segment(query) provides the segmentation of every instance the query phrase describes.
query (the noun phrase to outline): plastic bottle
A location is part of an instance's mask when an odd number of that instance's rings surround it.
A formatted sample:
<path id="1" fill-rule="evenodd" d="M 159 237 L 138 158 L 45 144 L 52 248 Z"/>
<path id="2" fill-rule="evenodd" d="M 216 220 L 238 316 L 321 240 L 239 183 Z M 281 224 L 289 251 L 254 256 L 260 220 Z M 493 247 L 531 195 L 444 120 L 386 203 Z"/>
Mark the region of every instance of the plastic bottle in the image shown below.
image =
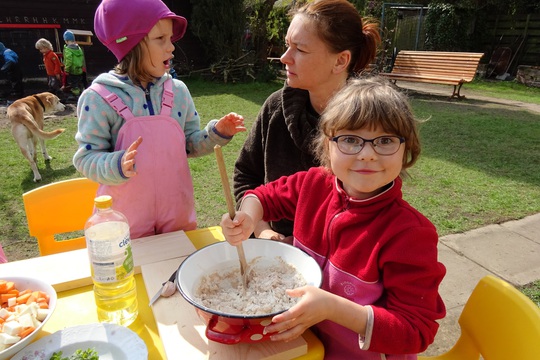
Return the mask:
<path id="1" fill-rule="evenodd" d="M 125 216 L 121 213 L 112 209 L 112 198 L 108 195 L 95 197 L 95 207 L 97 211 L 89 218 L 85 226 L 85 235 L 94 286 L 94 293 L 99 322 L 113 323 L 125 326 L 130 325 L 136 318 L 138 314 L 138 307 L 131 242 L 128 222 Z"/>

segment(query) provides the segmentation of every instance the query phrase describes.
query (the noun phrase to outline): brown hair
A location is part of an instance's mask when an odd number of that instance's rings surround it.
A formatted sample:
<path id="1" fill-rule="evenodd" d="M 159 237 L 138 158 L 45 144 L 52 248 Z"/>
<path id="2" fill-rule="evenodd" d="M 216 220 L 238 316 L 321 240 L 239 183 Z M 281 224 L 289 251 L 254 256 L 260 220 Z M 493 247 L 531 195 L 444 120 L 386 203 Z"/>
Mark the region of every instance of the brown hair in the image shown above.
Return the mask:
<path id="1" fill-rule="evenodd" d="M 377 49 L 381 41 L 378 24 L 372 19 L 363 19 L 354 6 L 346 0 L 315 0 L 304 5 L 298 9 L 294 9 L 290 12 L 292 16 L 302 15 L 311 20 L 315 25 L 320 37 L 334 53 L 338 53 L 347 50 L 351 51 L 351 61 L 349 65 L 348 71 L 350 75 L 359 73 L 376 58 Z"/>
<path id="2" fill-rule="evenodd" d="M 421 150 L 415 119 L 407 97 L 397 89 L 389 81 L 377 76 L 361 79 L 350 79 L 347 83 L 331 100 L 321 116 L 319 127 L 319 134 L 314 143 L 314 148 L 321 165 L 330 169 L 329 149 L 329 138 L 334 136 L 340 130 L 376 129 L 380 127 L 386 132 L 404 138 L 405 150 L 403 161 L 402 175 L 406 174 L 405 169 L 409 168 L 416 162 Z"/>
<path id="3" fill-rule="evenodd" d="M 144 69 L 143 62 L 144 57 L 148 51 L 146 41 L 147 37 L 146 37 L 141 41 L 131 50 L 126 55 L 114 68 L 115 73 L 128 76 L 136 86 L 144 82 L 149 83 L 156 79 Z M 143 46 L 147 48 L 143 50 Z"/>

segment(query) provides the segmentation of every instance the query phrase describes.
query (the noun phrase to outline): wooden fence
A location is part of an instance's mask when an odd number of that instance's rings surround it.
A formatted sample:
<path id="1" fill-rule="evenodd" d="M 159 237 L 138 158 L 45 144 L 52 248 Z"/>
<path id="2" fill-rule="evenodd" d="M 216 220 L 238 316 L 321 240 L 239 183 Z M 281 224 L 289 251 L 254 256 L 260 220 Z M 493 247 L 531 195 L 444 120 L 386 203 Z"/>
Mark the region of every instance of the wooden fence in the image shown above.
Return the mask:
<path id="1" fill-rule="evenodd" d="M 486 50 L 492 52 L 499 48 L 507 48 L 511 49 L 511 58 L 514 58 L 510 65 L 508 73 L 515 74 L 519 65 L 529 65 L 536 66 L 540 65 L 540 14 L 530 14 L 528 15 L 502 16 L 490 17 L 487 20 L 487 28 L 492 32 L 489 43 L 482 44 Z"/>
<path id="2" fill-rule="evenodd" d="M 470 37 L 476 40 L 463 42 L 464 46 L 469 46 L 458 51 L 485 52 L 482 63 L 486 65 L 494 62 L 499 64 L 503 70 L 498 69 L 499 72 L 515 75 L 519 65 L 540 66 L 540 14 L 518 15 L 484 15 L 479 16 L 485 16 L 483 30 L 477 29 Z M 424 46 L 426 35 L 424 27 L 425 15 L 422 19 L 417 13 L 397 20 L 395 32 L 392 32 L 392 45 L 398 50 L 425 50 Z"/>

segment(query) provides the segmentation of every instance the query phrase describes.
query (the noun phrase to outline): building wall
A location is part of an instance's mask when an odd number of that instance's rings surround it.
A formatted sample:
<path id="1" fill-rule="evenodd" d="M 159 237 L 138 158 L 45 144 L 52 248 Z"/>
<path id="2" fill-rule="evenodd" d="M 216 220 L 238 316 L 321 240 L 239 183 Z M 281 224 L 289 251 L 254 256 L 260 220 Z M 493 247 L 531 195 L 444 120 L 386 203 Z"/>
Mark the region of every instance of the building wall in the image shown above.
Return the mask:
<path id="1" fill-rule="evenodd" d="M 45 70 L 39 67 L 42 62 L 42 56 L 35 48 L 35 42 L 42 37 L 47 38 L 53 45 L 55 51 L 61 52 L 64 44 L 62 36 L 66 29 L 74 29 L 92 31 L 94 34 L 93 23 L 95 11 L 101 0 L 2 0 L 0 15 L 0 41 L 7 47 L 18 53 L 26 78 L 45 77 Z M 106 49 L 94 35 L 91 46 L 83 46 L 86 56 L 88 73 L 92 76 L 111 69 L 117 62 L 113 54 Z M 189 31 L 189 26 L 185 37 L 176 44 L 175 58 L 196 67 L 199 61 L 203 61 L 199 43 Z M 186 17 L 189 24 L 189 14 L 192 6 L 188 0 L 164 0 L 171 10 Z M 37 28 L 41 25 L 58 26 L 58 29 L 51 29 Z M 129 0 L 125 0 L 126 4 L 126 11 L 129 11 Z M 15 27 L 8 27 L 11 23 Z"/>

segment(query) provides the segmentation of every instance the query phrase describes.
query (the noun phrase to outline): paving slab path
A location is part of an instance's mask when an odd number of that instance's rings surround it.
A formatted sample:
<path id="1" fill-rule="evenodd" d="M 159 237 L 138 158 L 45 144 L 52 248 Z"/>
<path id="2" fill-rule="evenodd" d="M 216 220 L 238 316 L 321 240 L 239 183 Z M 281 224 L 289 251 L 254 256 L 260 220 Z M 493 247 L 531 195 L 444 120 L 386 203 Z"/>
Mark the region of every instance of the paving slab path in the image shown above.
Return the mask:
<path id="1" fill-rule="evenodd" d="M 540 213 L 522 219 L 501 224 L 487 226 L 463 233 L 448 235 L 440 238 L 439 249 L 439 259 L 447 267 L 447 273 L 440 287 L 440 292 L 447 308 L 447 316 L 440 323 L 440 327 L 434 342 L 423 355 L 437 355 L 449 350 L 458 339 L 460 332 L 459 326 L 457 321 L 465 303 L 476 285 L 481 278 L 489 274 L 499 277 L 515 286 L 521 286 L 540 279 Z"/>
<path id="2" fill-rule="evenodd" d="M 497 98 L 483 95 L 481 91 L 467 88 L 467 83 L 461 89 L 460 93 L 465 96 L 465 99 L 479 103 L 482 102 L 484 106 L 490 106 L 503 105 L 520 109 L 526 110 L 540 114 L 540 104 L 533 104 L 520 101 Z M 445 85 L 399 81 L 395 84 L 408 92 L 411 92 L 414 97 L 414 93 L 441 97 L 441 99 L 448 99 L 452 93 L 453 89 L 453 85 Z M 454 98 L 450 101 L 461 101 Z"/>

